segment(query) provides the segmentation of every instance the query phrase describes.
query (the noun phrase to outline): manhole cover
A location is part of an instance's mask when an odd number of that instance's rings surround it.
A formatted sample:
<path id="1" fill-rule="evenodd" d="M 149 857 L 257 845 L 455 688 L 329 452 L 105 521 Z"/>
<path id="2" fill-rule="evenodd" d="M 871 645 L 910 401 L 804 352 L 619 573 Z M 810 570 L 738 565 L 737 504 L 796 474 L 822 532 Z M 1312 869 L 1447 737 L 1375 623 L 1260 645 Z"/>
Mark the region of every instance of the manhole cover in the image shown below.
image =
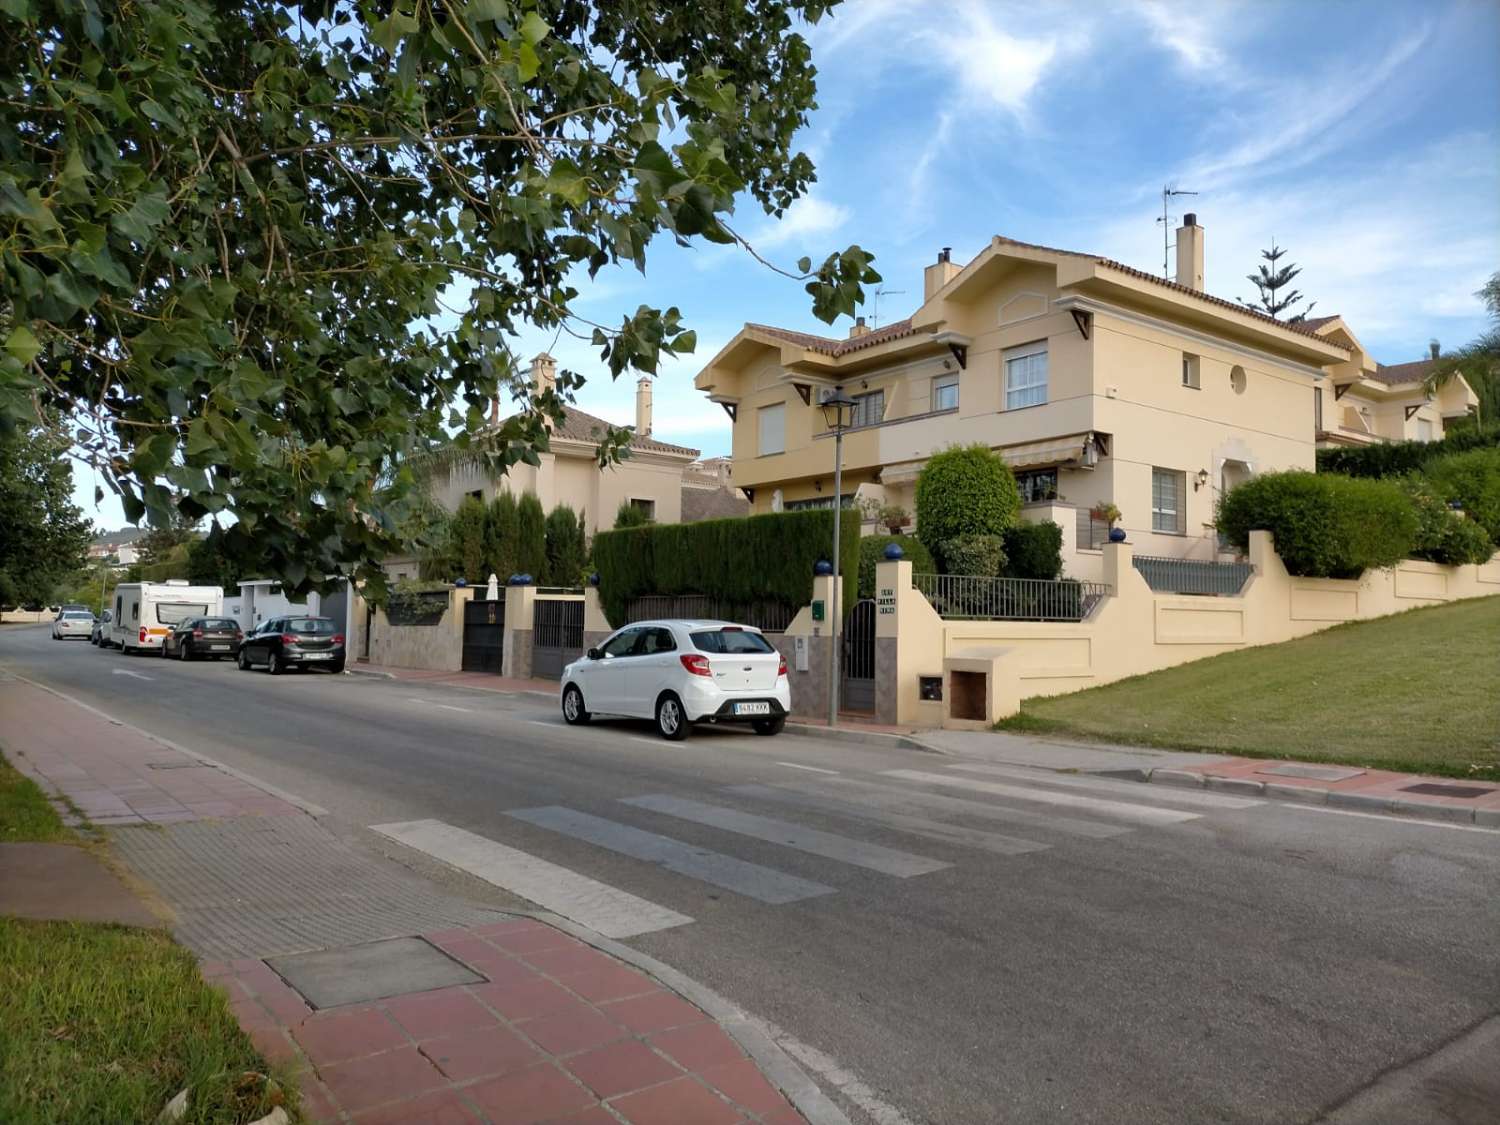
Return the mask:
<path id="1" fill-rule="evenodd" d="M 1296 763 L 1288 763 L 1259 769 L 1256 773 L 1329 781 L 1340 781 L 1365 774 L 1365 770 L 1357 768 L 1334 767 L 1311 765 Z"/>
<path id="2" fill-rule="evenodd" d="M 321 1009 L 458 985 L 482 982 L 486 980 L 420 937 L 393 939 L 314 952 L 268 958 L 266 962 L 315 1008 Z"/>
<path id="3" fill-rule="evenodd" d="M 1460 785 L 1433 783 L 1422 783 L 1405 787 L 1400 791 L 1460 798 L 1477 798 L 1493 793 L 1495 789 Z"/>

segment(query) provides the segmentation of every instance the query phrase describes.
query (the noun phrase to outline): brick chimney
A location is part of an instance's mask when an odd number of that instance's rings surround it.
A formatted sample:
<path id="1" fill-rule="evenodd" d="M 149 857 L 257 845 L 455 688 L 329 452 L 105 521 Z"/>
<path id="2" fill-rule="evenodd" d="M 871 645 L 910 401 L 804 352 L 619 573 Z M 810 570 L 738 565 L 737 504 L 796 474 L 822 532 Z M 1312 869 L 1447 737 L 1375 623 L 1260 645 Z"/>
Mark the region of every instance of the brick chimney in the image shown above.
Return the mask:
<path id="1" fill-rule="evenodd" d="M 1204 228 L 1198 225 L 1195 213 L 1187 213 L 1184 217 L 1182 226 L 1177 229 L 1176 236 L 1177 264 L 1176 283 L 1201 292 L 1204 287 Z"/>
<path id="2" fill-rule="evenodd" d="M 637 383 L 635 407 L 635 433 L 637 437 L 648 437 L 652 431 L 652 379 L 648 376 L 642 376 Z"/>
<path id="3" fill-rule="evenodd" d="M 531 364 L 531 388 L 533 393 L 539 395 L 549 390 L 555 390 L 556 382 L 556 360 L 544 351 L 533 358 Z"/>
<path id="4" fill-rule="evenodd" d="M 866 318 L 860 315 L 849 329 L 848 338 L 853 339 L 868 334 L 870 330 L 866 323 Z"/>
<path id="5" fill-rule="evenodd" d="M 1434 361 L 1438 360 L 1441 355 L 1440 342 L 1436 339 L 1431 339 L 1429 345 L 1430 359 Z"/>
<path id="6" fill-rule="evenodd" d="M 951 247 L 944 247 L 940 250 L 936 263 L 925 268 L 924 275 L 924 301 L 929 300 L 954 277 L 961 271 L 961 267 L 951 261 Z"/>

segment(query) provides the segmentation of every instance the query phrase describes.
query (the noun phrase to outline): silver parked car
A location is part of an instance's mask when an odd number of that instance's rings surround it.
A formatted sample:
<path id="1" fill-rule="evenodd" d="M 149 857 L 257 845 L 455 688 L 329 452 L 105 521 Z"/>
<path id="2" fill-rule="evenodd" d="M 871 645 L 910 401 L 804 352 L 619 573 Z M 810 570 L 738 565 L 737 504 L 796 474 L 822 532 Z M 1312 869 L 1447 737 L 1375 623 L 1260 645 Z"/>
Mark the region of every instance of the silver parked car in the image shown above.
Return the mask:
<path id="1" fill-rule="evenodd" d="M 65 609 L 52 623 L 52 639 L 59 640 L 74 637 L 86 640 L 91 638 L 95 623 L 94 614 L 87 610 L 79 610 Z"/>
<path id="2" fill-rule="evenodd" d="M 90 639 L 93 645 L 103 647 L 109 647 L 108 633 L 112 618 L 112 611 L 105 608 L 101 617 L 95 620 Z"/>

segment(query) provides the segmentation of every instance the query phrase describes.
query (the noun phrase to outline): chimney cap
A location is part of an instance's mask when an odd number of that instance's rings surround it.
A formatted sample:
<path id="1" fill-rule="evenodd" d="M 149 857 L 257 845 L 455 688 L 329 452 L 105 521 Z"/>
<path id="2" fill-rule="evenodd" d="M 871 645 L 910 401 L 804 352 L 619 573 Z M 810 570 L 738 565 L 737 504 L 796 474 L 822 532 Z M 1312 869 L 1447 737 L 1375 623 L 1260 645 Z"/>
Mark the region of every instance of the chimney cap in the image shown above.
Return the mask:
<path id="1" fill-rule="evenodd" d="M 1431 339 L 1429 343 L 1430 358 L 1433 360 L 1439 359 L 1441 354 L 1440 342 L 1436 339 Z"/>
<path id="2" fill-rule="evenodd" d="M 951 258 L 951 247 L 946 246 L 941 248 L 938 258 L 938 262 L 948 262 Z"/>
<path id="3" fill-rule="evenodd" d="M 863 327 L 866 323 L 866 317 L 862 315 L 856 317 L 856 324 Z"/>
<path id="4" fill-rule="evenodd" d="M 1189 212 L 1184 215 L 1183 224 L 1187 227 L 1193 227 L 1197 225 L 1197 218 L 1196 213 Z"/>

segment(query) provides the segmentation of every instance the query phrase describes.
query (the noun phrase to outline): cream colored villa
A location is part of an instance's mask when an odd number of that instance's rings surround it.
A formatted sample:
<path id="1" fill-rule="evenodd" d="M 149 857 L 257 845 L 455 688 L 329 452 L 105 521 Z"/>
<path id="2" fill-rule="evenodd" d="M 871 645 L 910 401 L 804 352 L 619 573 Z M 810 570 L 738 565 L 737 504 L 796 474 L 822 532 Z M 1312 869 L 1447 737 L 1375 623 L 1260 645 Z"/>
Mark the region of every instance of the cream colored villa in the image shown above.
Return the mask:
<path id="1" fill-rule="evenodd" d="M 596 464 L 597 445 L 609 426 L 606 421 L 573 407 L 565 408 L 563 421 L 551 434 L 550 451 L 541 454 L 539 466 L 518 464 L 496 482 L 475 463 L 458 469 L 435 491 L 434 498 L 451 512 L 468 495 L 488 502 L 499 491 L 536 494 L 545 511 L 563 503 L 584 512 L 589 534 L 612 526 L 619 505 L 627 502 L 642 509 L 651 521 L 674 523 L 680 521 L 684 475 L 699 456 L 699 450 L 659 441 L 652 437 L 652 380 L 643 376 L 637 384 L 635 432 L 628 458 L 603 471 Z M 531 385 L 539 389 L 555 385 L 556 361 L 544 352 L 532 359 Z"/>
<path id="2" fill-rule="evenodd" d="M 1113 501 L 1137 554 L 1213 559 L 1220 551 L 1212 520 L 1219 493 L 1255 472 L 1314 467 L 1319 408 L 1334 423 L 1336 385 L 1351 384 L 1351 403 L 1368 399 L 1377 418 L 1388 417 L 1380 371 L 1337 319 L 1300 325 L 1281 322 L 1203 292 L 1204 230 L 1190 214 L 1177 233 L 1177 280 L 1168 281 L 1106 258 L 997 238 L 964 267 L 952 261 L 946 248 L 925 272 L 923 304 L 910 318 L 873 330 L 858 322 L 847 339 L 836 340 L 750 323 L 698 375 L 695 384 L 733 418 L 733 479 L 759 511 L 832 505 L 833 442 L 818 401 L 836 386 L 856 400 L 854 427 L 844 435 L 844 501 L 913 505 L 914 482 L 930 454 L 952 444 L 982 443 L 999 451 L 1018 476 L 1029 519 L 1053 519 L 1063 526 L 1068 574 L 1095 578 L 1106 527 L 1088 517 L 1091 506 Z M 1466 409 L 1457 391 L 1421 408 L 1403 421 L 1409 431 L 1428 420 L 1438 436 L 1443 413 Z"/>

